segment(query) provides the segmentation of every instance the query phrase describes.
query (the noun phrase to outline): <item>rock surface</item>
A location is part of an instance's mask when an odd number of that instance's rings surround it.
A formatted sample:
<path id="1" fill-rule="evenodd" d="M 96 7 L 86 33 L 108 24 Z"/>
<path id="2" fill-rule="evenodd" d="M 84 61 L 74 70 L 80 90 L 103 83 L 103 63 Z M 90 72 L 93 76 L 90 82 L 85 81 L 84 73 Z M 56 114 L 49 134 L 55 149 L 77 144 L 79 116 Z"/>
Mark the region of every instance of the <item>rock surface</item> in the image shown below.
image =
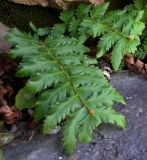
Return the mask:
<path id="1" fill-rule="evenodd" d="M 83 3 L 101 4 L 102 3 L 105 1 L 107 1 L 111 2 L 110 7 L 112 8 L 116 8 L 114 9 L 121 7 L 123 8 L 124 5 L 129 4 L 133 1 L 131 0 L 126 1 L 128 2 L 124 1 L 108 0 L 8 0 L 19 4 L 30 5 L 28 6 L 38 5 L 44 7 L 50 7 L 58 9 L 67 9 L 76 4 Z"/>
<path id="2" fill-rule="evenodd" d="M 69 0 L 71 1 L 67 0 L 10 0 L 10 1 L 21 4 L 33 6 L 31 5 L 38 5 L 44 7 L 52 7 L 58 9 L 66 9 L 72 4 L 77 1 L 84 2 L 88 2 L 88 0 Z"/>
<path id="3" fill-rule="evenodd" d="M 146 160 L 147 158 L 147 80 L 142 77 L 128 71 L 124 71 L 119 73 L 113 74 L 111 83 L 115 86 L 120 93 L 124 96 L 127 102 L 127 106 L 117 105 L 115 107 L 118 111 L 123 113 L 126 117 L 127 123 L 126 130 L 121 130 L 113 126 L 105 125 L 101 126 L 94 132 L 93 139 L 91 143 L 86 145 L 78 145 L 74 152 L 72 156 L 67 156 L 65 153 L 61 143 L 61 134 L 42 136 L 39 130 L 35 129 L 24 131 L 20 131 L 16 138 L 12 143 L 8 145 L 3 148 L 4 154 L 6 160 Z"/>

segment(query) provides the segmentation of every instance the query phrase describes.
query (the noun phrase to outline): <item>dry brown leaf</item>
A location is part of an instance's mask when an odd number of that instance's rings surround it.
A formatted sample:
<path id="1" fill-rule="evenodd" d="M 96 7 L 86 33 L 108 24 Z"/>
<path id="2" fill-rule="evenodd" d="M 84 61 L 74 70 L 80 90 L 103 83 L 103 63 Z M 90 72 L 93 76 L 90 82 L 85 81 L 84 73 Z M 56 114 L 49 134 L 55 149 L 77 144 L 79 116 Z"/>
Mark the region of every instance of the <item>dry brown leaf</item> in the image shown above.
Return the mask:
<path id="1" fill-rule="evenodd" d="M 13 124 L 17 122 L 19 119 L 20 121 L 21 116 L 21 112 L 12 110 L 8 105 L 4 105 L 0 107 L 0 113 L 4 118 L 5 123 L 8 124 Z"/>
<path id="2" fill-rule="evenodd" d="M 124 58 L 124 60 L 125 64 L 134 65 L 135 61 L 134 63 L 134 57 L 128 54 L 126 54 Z"/>
<path id="3" fill-rule="evenodd" d="M 138 59 L 133 59 L 135 58 L 131 55 L 127 54 L 126 56 L 125 54 L 124 61 L 125 65 L 132 71 L 143 75 L 143 76 L 147 77 L 147 64 L 143 63 L 142 61 Z"/>

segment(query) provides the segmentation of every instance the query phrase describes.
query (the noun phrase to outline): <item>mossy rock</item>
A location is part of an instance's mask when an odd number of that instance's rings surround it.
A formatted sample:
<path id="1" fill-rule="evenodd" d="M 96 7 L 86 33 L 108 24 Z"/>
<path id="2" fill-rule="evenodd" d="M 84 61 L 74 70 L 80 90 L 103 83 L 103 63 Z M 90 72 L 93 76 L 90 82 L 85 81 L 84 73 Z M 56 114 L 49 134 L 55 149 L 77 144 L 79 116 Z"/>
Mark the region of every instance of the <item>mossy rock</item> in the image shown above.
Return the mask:
<path id="1" fill-rule="evenodd" d="M 58 17 L 59 13 L 58 11 L 50 8 L 45 8 L 37 6 L 29 6 L 21 5 L 10 2 L 6 0 L 0 0 L 0 21 L 10 27 L 17 27 L 23 30 L 27 31 L 29 30 L 29 26 L 28 25 L 31 20 L 35 25 L 40 26 L 51 26 L 56 22 L 58 21 Z"/>

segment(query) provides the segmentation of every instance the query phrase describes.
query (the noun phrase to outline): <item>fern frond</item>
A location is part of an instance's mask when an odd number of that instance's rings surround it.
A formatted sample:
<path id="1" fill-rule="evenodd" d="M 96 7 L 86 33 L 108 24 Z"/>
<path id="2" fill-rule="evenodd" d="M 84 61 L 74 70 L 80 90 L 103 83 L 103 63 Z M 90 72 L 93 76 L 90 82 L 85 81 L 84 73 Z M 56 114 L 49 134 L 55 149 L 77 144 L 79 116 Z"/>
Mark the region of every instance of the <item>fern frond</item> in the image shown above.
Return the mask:
<path id="1" fill-rule="evenodd" d="M 144 59 L 146 57 L 147 53 L 147 51 L 144 46 L 146 40 L 145 39 L 147 35 L 147 33 L 145 29 L 142 34 L 142 31 L 140 34 L 139 31 L 140 33 L 140 28 L 143 28 L 143 24 L 139 23 L 141 24 L 137 23 L 139 24 L 135 24 L 139 26 L 135 28 L 134 26 L 134 32 L 139 33 L 141 36 L 141 41 L 142 43 L 138 46 L 137 50 L 134 51 L 136 52 L 130 53 L 135 57 L 140 59 Z M 135 10 L 140 11 L 142 10 L 143 11 L 143 15 L 141 16 L 142 18 L 142 22 L 144 22 L 146 28 L 147 22 L 147 7 L 146 0 L 134 0 L 134 4 L 129 5 L 125 8 L 127 12 L 131 13 L 134 9 L 135 12 Z"/>
<path id="2" fill-rule="evenodd" d="M 118 69 L 121 63 L 121 61 L 123 57 L 126 52 L 131 52 L 132 54 L 137 50 L 137 46 L 140 44 L 140 40 L 139 36 L 141 35 L 143 30 L 145 27 L 143 22 L 141 22 L 142 17 L 144 12 L 142 11 L 133 10 L 129 12 L 125 9 L 121 11 L 114 11 L 106 13 L 109 3 L 108 4 L 107 2 L 100 5 L 94 5 L 96 6 L 88 5 L 79 5 L 78 9 L 72 10 L 72 14 L 71 15 L 69 11 L 64 11 L 61 15 L 67 12 L 69 13 L 68 17 L 70 17 L 72 21 L 66 21 L 65 26 L 66 24 L 66 29 L 69 33 L 72 36 L 77 38 L 83 43 L 90 37 L 97 38 L 95 37 L 100 37 L 97 48 L 97 58 L 99 58 L 108 51 L 112 49 L 112 65 L 115 71 L 116 70 Z M 117 49 L 119 48 L 120 50 Z"/>
<path id="3" fill-rule="evenodd" d="M 32 30 L 39 36 L 44 36 L 49 34 L 50 32 L 50 28 L 48 27 L 41 28 L 37 28 L 31 21 L 30 24 L 29 24 Z"/>
<path id="4" fill-rule="evenodd" d="M 66 10 L 61 13 L 59 18 L 65 23 L 68 23 L 71 19 L 74 13 L 74 10 L 72 9 L 70 10 Z"/>
<path id="5" fill-rule="evenodd" d="M 147 55 L 147 38 L 144 38 L 142 43 L 138 48 L 138 50 L 132 55 L 135 57 L 140 59 L 144 59 Z M 145 34 L 144 33 L 144 35 L 145 35 Z"/>
<path id="6" fill-rule="evenodd" d="M 79 40 L 61 35 L 57 37 L 51 32 L 44 40 L 40 40 L 36 34 L 33 35 L 22 32 L 17 29 L 13 29 L 7 38 L 14 46 L 9 55 L 14 58 L 19 58 L 21 62 L 17 74 L 22 77 L 29 77 L 25 87 L 21 90 L 19 92 L 16 98 L 16 106 L 20 109 L 33 107 L 35 109 L 35 113 L 34 117 L 37 122 L 45 118 L 43 128 L 44 135 L 46 134 L 63 120 L 65 121 L 63 137 L 64 145 L 68 153 L 72 152 L 78 141 L 78 139 L 82 142 L 88 142 L 91 138 L 93 130 L 101 123 L 109 123 L 116 124 L 120 127 L 124 128 L 125 120 L 123 116 L 116 113 L 112 108 L 114 102 L 125 104 L 124 100 L 114 88 L 110 86 L 100 70 L 94 66 L 97 63 L 95 59 L 88 58 L 85 54 L 89 49 L 82 44 Z M 75 13 L 78 15 L 83 15 L 82 9 Z M 68 20 L 64 16 L 61 16 Z"/>
<path id="7" fill-rule="evenodd" d="M 19 106 L 20 111 L 21 110 L 25 108 L 33 108 L 34 106 L 35 101 L 36 103 L 35 95 L 31 94 L 32 93 L 28 93 L 24 90 L 26 89 L 21 89 L 19 92 L 19 93 L 16 98 L 16 106 Z"/>
<path id="8" fill-rule="evenodd" d="M 141 10 L 147 7 L 146 0 L 134 0 L 134 6 L 139 10 Z"/>
<path id="9" fill-rule="evenodd" d="M 107 3 L 103 3 L 102 5 L 96 5 L 90 12 L 90 17 L 93 19 L 98 19 L 103 18 L 104 14 L 105 15 L 107 8 L 108 10 L 109 2 L 105 2 Z"/>
<path id="10" fill-rule="evenodd" d="M 57 37 L 63 35 L 65 32 L 65 24 L 63 23 L 59 24 L 56 24 L 52 27 L 51 31 L 51 35 L 48 36 L 50 37 Z"/>

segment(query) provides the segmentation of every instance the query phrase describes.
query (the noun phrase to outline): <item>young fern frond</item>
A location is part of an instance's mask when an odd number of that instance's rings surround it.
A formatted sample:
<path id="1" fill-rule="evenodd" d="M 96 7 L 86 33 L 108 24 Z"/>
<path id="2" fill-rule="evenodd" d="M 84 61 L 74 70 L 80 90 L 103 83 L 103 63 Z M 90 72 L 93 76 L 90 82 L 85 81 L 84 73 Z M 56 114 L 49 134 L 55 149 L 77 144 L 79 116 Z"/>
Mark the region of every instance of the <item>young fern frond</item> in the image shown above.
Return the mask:
<path id="1" fill-rule="evenodd" d="M 44 119 L 43 130 L 44 134 L 46 134 L 63 120 L 65 121 L 64 125 L 63 136 L 64 146 L 68 154 L 71 154 L 78 141 L 82 142 L 89 142 L 91 139 L 93 130 L 102 123 L 110 123 L 115 124 L 122 128 L 125 128 L 125 120 L 124 116 L 114 111 L 112 107 L 114 102 L 125 104 L 124 100 L 114 88 L 110 86 L 100 70 L 94 66 L 97 63 L 95 59 L 89 58 L 85 54 L 89 49 L 82 44 L 83 43 L 75 38 L 57 34 L 50 30 L 50 34 L 45 38 L 41 39 L 35 34 L 33 35 L 22 32 L 15 28 L 11 30 L 11 31 L 7 38 L 8 41 L 14 44 L 14 46 L 9 55 L 14 59 L 19 58 L 21 62 L 17 75 L 23 77 L 27 77 L 28 79 L 25 87 L 20 90 L 16 98 L 16 105 L 18 109 L 30 108 L 35 108 L 35 113 L 34 118 L 37 122 Z"/>
<path id="2" fill-rule="evenodd" d="M 62 20 L 66 27 L 66 31 L 68 31 L 70 35 L 75 37 L 79 39 L 80 41 L 84 43 L 89 37 L 94 37 L 92 38 L 100 37 L 97 48 L 97 58 L 101 57 L 101 56 L 107 52 L 107 51 L 112 50 L 112 58 L 111 60 L 114 70 L 117 70 L 125 53 L 129 52 L 133 53 L 137 50 L 137 46 L 140 44 L 140 40 L 139 36 L 141 35 L 144 28 L 144 24 L 141 20 L 143 15 L 143 11 L 138 11 L 136 10 L 129 12 L 125 9 L 121 11 L 114 11 L 106 13 L 106 11 L 109 5 L 107 2 L 100 5 L 93 6 L 84 4 L 80 5 L 79 6 L 76 10 L 68 11 L 63 11 L 63 13 L 61 13 L 60 19 Z"/>

